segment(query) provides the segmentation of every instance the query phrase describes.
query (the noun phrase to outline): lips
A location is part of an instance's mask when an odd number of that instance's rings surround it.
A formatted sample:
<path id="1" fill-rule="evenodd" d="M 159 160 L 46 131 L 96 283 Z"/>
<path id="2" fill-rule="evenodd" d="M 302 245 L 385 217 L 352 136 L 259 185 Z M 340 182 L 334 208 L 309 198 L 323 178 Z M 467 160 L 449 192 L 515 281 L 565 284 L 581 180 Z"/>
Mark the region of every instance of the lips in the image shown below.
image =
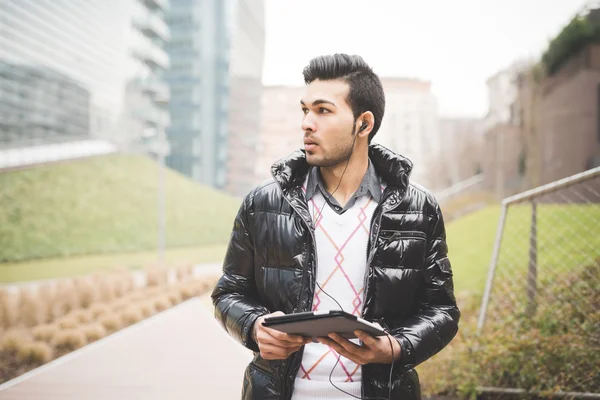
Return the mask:
<path id="1" fill-rule="evenodd" d="M 317 145 L 314 141 L 307 139 L 305 139 L 304 142 L 304 146 L 305 150 L 310 151 L 316 149 Z"/>

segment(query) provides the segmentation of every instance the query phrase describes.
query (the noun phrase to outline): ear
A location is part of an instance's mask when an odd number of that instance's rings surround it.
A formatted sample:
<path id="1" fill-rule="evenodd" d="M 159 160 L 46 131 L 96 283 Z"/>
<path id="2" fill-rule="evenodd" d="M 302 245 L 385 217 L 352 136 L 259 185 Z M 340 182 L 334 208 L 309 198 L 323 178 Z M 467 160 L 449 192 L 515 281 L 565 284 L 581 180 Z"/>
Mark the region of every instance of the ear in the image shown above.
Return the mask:
<path id="1" fill-rule="evenodd" d="M 358 136 L 362 138 L 364 137 L 368 137 L 372 130 L 374 125 L 374 116 L 372 112 L 368 111 L 360 116 L 357 120 L 355 130 Z"/>

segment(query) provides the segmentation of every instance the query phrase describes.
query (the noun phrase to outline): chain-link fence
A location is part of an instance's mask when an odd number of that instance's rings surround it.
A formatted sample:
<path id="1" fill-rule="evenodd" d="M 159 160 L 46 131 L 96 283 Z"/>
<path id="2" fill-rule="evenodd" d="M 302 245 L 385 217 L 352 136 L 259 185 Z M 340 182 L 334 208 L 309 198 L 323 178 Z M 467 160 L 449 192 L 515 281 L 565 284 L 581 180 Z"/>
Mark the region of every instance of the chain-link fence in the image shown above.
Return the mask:
<path id="1" fill-rule="evenodd" d="M 572 387 L 587 389 L 600 385 L 600 239 L 600 167 L 506 199 L 503 203 L 488 278 L 478 322 L 478 331 L 491 338 L 498 331 L 515 337 L 515 351 L 528 351 L 517 346 L 520 338 L 529 338 L 531 356 L 543 363 L 546 352 L 555 354 L 556 346 L 562 346 L 566 351 L 563 362 L 569 363 L 570 357 L 584 357 L 584 365 L 591 367 L 588 371 L 572 371 Z"/>

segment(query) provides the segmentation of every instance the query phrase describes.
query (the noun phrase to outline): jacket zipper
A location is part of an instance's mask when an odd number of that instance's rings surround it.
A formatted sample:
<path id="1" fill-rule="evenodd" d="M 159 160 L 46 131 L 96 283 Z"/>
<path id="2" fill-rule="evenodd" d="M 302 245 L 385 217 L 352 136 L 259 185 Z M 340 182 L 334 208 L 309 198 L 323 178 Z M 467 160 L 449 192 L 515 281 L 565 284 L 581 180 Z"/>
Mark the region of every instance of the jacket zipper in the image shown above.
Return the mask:
<path id="1" fill-rule="evenodd" d="M 302 217 L 298 210 L 287 197 L 285 194 L 284 197 L 290 206 L 307 226 L 307 227 L 312 239 L 314 258 L 314 272 L 311 264 L 310 266 L 315 280 L 316 280 L 316 273 L 318 266 L 318 259 L 316 256 L 316 239 L 311 225 Z M 284 368 L 285 372 L 284 373 L 283 379 L 287 381 L 290 370 L 291 369 L 290 364 L 287 364 L 287 360 L 283 362 L 286 364 Z M 283 399 L 288 399 L 288 388 L 290 385 L 288 384 L 282 388 L 282 395 Z M 309 306 L 309 310 L 312 309 L 314 295 L 314 291 L 311 292 L 308 301 Z M 283 194 L 283 190 L 280 183 L 275 178 L 275 180 Z M 302 297 L 302 294 L 304 287 L 301 287 L 301 292 L 300 296 Z M 308 210 L 310 214 L 310 209 L 307 207 Z M 310 284 L 308 286 L 310 289 Z"/>

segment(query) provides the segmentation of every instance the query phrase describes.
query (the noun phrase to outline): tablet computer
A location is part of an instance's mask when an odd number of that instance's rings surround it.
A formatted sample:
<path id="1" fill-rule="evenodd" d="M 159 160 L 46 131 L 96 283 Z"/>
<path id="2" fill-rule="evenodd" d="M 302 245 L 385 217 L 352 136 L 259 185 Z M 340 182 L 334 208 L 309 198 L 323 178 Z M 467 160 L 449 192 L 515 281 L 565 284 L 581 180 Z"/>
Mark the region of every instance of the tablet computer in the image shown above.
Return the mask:
<path id="1" fill-rule="evenodd" d="M 298 335 L 306 337 L 310 337 L 314 340 L 319 337 L 327 337 L 329 333 L 336 333 L 348 339 L 356 339 L 355 330 L 361 330 L 370 335 L 375 337 L 382 336 L 386 334 L 379 325 L 369 322 L 359 317 L 340 310 L 329 310 L 327 311 L 304 312 L 266 318 L 263 322 L 263 326 L 290 334 Z"/>

